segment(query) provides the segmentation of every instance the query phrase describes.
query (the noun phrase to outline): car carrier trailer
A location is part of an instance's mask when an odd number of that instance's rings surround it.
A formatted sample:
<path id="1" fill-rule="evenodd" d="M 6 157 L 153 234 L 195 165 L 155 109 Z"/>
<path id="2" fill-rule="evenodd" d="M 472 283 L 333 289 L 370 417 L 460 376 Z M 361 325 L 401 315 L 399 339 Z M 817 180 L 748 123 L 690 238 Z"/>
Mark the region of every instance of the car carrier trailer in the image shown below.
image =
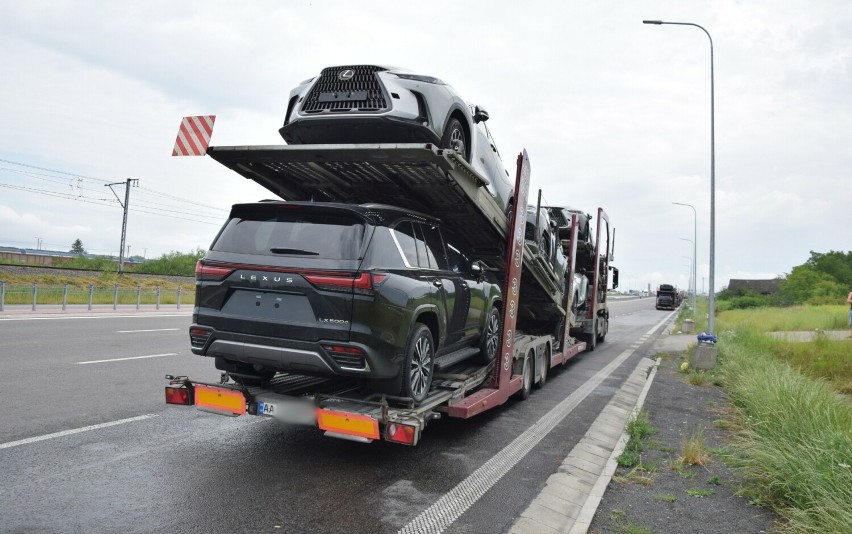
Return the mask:
<path id="1" fill-rule="evenodd" d="M 226 372 L 219 383 L 201 383 L 184 376 L 167 376 L 166 403 L 196 406 L 199 410 L 233 416 L 249 414 L 274 418 L 286 423 L 316 426 L 329 436 L 365 442 L 381 439 L 415 446 L 427 424 L 443 415 L 466 419 L 504 403 L 513 395 L 525 400 L 534 384 L 543 385 L 551 367 L 563 364 L 588 346 L 569 335 L 573 319 L 564 306 L 563 297 L 534 245 L 525 243 L 525 209 L 514 209 L 509 219 L 483 187 L 488 182 L 452 150 L 442 150 L 428 144 L 397 145 L 311 145 L 207 148 L 207 154 L 245 177 L 255 181 L 286 200 L 342 201 L 352 203 L 381 202 L 432 213 L 448 224 L 463 228 L 471 256 L 502 276 L 504 293 L 500 353 L 488 366 L 464 362 L 435 374 L 429 395 L 421 403 L 368 390 L 352 380 L 281 373 L 260 388 L 231 382 Z M 515 206 L 526 206 L 530 179 L 530 163 L 525 151 L 518 156 L 515 186 Z M 532 324 L 544 314 L 551 314 L 562 328 L 557 337 L 549 333 L 524 333 L 524 324 Z M 570 270 L 566 294 L 570 296 L 579 221 L 574 217 L 568 245 Z"/>

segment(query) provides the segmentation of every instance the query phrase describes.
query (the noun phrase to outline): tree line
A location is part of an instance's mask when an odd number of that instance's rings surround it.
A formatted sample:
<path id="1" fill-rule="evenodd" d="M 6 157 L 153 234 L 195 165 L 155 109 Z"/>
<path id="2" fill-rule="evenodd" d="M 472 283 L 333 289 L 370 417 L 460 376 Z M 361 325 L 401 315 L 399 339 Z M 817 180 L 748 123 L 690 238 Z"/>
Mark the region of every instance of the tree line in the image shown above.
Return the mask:
<path id="1" fill-rule="evenodd" d="M 778 292 L 768 295 L 761 295 L 749 290 L 740 290 L 733 292 L 726 289 L 718 293 L 717 300 L 727 301 L 729 308 L 745 308 L 775 306 L 789 306 L 803 304 L 817 305 L 845 303 L 847 295 L 852 289 L 852 252 L 832 251 L 825 253 L 811 251 L 809 259 L 803 264 L 793 267 L 791 272 L 779 277 Z"/>

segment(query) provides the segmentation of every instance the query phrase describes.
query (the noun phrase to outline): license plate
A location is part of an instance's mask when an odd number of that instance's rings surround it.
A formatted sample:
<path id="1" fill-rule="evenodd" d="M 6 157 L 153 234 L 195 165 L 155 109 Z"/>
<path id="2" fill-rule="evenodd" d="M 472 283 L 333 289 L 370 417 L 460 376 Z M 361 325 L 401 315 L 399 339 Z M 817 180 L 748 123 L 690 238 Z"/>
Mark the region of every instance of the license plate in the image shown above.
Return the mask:
<path id="1" fill-rule="evenodd" d="M 360 101 L 367 100 L 368 92 L 366 91 L 352 91 L 350 92 L 328 92 L 320 93 L 318 100 L 323 103 L 328 102 L 339 102 Z"/>
<path id="2" fill-rule="evenodd" d="M 275 404 L 269 402 L 259 401 L 258 403 L 258 407 L 257 411 L 258 415 L 273 415 L 276 413 Z"/>
<path id="3" fill-rule="evenodd" d="M 282 422 L 287 424 L 308 425 L 312 426 L 316 424 L 316 409 L 312 402 L 302 399 L 279 398 L 271 402 L 267 400 L 257 400 L 257 414 L 274 418 Z"/>

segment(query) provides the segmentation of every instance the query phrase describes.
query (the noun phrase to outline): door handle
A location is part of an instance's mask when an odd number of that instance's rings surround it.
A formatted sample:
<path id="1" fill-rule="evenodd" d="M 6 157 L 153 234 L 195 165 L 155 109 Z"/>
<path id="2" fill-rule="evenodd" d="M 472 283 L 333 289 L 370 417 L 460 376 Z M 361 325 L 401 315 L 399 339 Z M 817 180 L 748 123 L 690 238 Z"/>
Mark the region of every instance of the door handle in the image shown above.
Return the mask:
<path id="1" fill-rule="evenodd" d="M 443 286 L 443 282 L 441 280 L 437 279 L 432 281 L 433 285 L 437 287 L 441 287 Z"/>

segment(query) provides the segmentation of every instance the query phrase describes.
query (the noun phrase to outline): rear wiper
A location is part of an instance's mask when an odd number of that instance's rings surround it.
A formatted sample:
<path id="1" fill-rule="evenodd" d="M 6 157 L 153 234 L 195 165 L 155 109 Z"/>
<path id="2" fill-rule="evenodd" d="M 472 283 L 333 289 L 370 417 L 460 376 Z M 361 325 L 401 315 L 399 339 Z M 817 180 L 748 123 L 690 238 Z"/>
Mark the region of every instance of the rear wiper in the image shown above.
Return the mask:
<path id="1" fill-rule="evenodd" d="M 307 255 L 319 255 L 318 252 L 299 249 L 287 248 L 282 248 L 274 247 L 270 249 L 270 252 L 277 254 L 284 254 Z"/>

